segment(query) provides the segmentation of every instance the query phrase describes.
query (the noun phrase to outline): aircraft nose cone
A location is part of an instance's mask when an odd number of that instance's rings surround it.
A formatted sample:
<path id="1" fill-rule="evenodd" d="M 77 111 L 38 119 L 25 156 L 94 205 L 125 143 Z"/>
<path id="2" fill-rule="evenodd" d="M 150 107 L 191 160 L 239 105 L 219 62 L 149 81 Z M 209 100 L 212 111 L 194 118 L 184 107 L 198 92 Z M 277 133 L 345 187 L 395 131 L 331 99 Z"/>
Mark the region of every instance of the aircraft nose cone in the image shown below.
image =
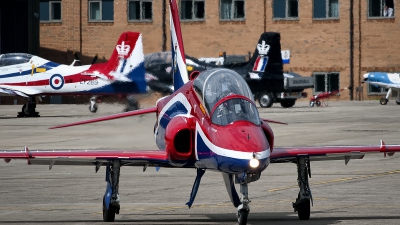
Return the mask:
<path id="1" fill-rule="evenodd" d="M 363 75 L 364 78 L 368 78 L 369 74 L 370 73 L 367 73 Z"/>

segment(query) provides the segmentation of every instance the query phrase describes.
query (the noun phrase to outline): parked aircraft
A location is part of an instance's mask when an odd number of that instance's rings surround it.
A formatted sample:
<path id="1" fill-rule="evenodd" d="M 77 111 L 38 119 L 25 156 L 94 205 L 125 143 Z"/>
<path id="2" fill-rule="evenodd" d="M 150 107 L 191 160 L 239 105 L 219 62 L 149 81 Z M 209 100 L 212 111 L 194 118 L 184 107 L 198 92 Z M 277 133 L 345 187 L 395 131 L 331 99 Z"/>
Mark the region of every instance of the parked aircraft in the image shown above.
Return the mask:
<path id="1" fill-rule="evenodd" d="M 144 77 L 144 60 L 141 34 L 133 32 L 122 33 L 108 62 L 90 65 L 80 66 L 73 66 L 74 62 L 70 65 L 64 65 L 55 63 L 34 55 L 22 53 L 10 53 L 0 55 L 0 95 L 12 95 L 25 97 L 29 100 L 22 106 L 22 110 L 18 114 L 19 117 L 34 117 L 40 115 L 36 110 L 36 97 L 40 98 L 44 95 L 99 95 L 144 93 L 146 90 L 146 83 Z M 93 100 L 89 110 L 97 111 L 97 106 Z"/>
<path id="2" fill-rule="evenodd" d="M 380 104 L 382 105 L 386 105 L 389 100 L 389 97 L 392 92 L 392 90 L 397 90 L 397 95 L 396 102 L 399 106 L 400 104 L 400 74 L 398 73 L 375 72 L 372 72 L 364 74 L 364 81 L 362 82 L 368 83 L 376 87 L 381 87 L 386 88 L 389 90 L 388 91 L 385 98 L 381 98 L 380 100 Z"/>
<path id="3" fill-rule="evenodd" d="M 8 162 L 12 159 L 26 159 L 31 164 L 54 165 L 85 165 L 94 166 L 97 172 L 102 165 L 106 167 L 106 177 L 107 187 L 103 199 L 103 221 L 115 221 L 115 215 L 120 213 L 119 185 L 120 171 L 121 166 L 142 166 L 144 170 L 149 166 L 162 167 L 189 168 L 196 168 L 197 174 L 189 200 L 186 204 L 191 207 L 197 194 L 201 179 L 206 170 L 220 172 L 223 178 L 229 196 L 233 204 L 237 209 L 237 218 L 240 225 L 246 224 L 250 210 L 250 204 L 248 184 L 257 181 L 261 175 L 271 163 L 296 163 L 298 176 L 299 192 L 293 206 L 294 210 L 298 212 L 299 219 L 306 220 L 310 218 L 310 207 L 312 199 L 308 178 L 311 174 L 310 165 L 311 161 L 344 159 L 346 163 L 351 159 L 362 159 L 366 153 L 380 152 L 391 155 L 395 152 L 400 151 L 400 145 L 386 145 L 382 141 L 380 146 L 308 147 L 274 148 L 274 135 L 268 123 L 274 121 L 260 118 L 249 87 L 243 78 L 237 72 L 223 68 L 216 68 L 197 73 L 192 73 L 189 80 L 187 74 L 178 11 L 175 0 L 170 0 L 171 34 L 173 56 L 174 84 L 174 93 L 159 99 L 154 107 L 97 118 L 53 127 L 58 128 L 85 124 L 150 113 L 155 113 L 157 118 L 154 130 L 155 141 L 160 150 L 104 150 L 30 151 L 26 148 L 23 152 L 8 151 L 0 152 L 0 158 L 4 158 Z M 240 184 L 241 197 L 237 194 L 234 183 Z"/>

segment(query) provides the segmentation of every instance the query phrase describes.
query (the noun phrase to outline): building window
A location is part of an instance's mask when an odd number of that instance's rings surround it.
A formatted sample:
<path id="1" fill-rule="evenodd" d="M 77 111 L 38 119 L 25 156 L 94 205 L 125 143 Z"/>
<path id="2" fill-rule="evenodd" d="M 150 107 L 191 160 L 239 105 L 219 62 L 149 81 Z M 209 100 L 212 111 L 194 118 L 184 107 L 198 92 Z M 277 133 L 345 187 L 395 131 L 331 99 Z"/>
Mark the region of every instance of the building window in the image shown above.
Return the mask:
<path id="1" fill-rule="evenodd" d="M 180 6 L 181 6 L 180 12 L 180 16 L 181 20 L 204 20 L 205 12 L 205 1 L 203 0 L 181 0 Z"/>
<path id="2" fill-rule="evenodd" d="M 371 17 L 394 17 L 394 1 L 392 0 L 368 0 L 368 16 Z"/>
<path id="3" fill-rule="evenodd" d="M 339 73 L 321 73 L 317 72 L 319 73 L 315 73 L 312 75 L 314 78 L 314 94 L 318 94 L 318 93 L 335 91 L 340 89 L 339 86 Z"/>
<path id="4" fill-rule="evenodd" d="M 128 3 L 128 20 L 131 21 L 152 21 L 152 14 L 153 16 L 152 9 L 152 1 L 150 0 L 129 0 Z"/>
<path id="5" fill-rule="evenodd" d="M 368 84 L 368 95 L 386 95 L 388 91 L 388 88 L 381 87 L 374 85 Z"/>
<path id="6" fill-rule="evenodd" d="M 339 0 L 314 0 L 313 13 L 313 18 L 317 19 L 332 18 L 339 18 Z"/>
<path id="7" fill-rule="evenodd" d="M 61 1 L 40 1 L 40 21 L 43 22 L 61 22 Z"/>
<path id="8" fill-rule="evenodd" d="M 99 0 L 95 1 L 89 1 L 89 22 L 106 21 L 113 21 L 114 19 L 114 1 L 112 0 Z"/>
<path id="9" fill-rule="evenodd" d="M 220 0 L 220 19 L 223 20 L 244 20 L 245 16 L 245 1 L 243 0 Z"/>
<path id="10" fill-rule="evenodd" d="M 298 0 L 274 0 L 273 3 L 273 13 L 274 19 L 298 19 Z"/>

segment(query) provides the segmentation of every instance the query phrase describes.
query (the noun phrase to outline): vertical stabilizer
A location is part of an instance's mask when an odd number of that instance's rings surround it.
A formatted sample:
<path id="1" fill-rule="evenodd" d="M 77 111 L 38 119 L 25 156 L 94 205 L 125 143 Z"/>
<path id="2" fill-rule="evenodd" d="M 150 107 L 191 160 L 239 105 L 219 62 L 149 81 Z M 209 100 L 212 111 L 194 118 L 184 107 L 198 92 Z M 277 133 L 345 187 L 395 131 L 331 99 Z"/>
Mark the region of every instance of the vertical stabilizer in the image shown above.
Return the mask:
<path id="1" fill-rule="evenodd" d="M 170 22 L 171 40 L 172 46 L 171 46 L 173 61 L 173 72 L 174 90 L 178 89 L 188 82 L 188 77 L 186 65 L 186 61 L 183 43 L 181 30 L 178 10 L 177 5 L 175 0 L 170 0 Z"/>
<path id="2" fill-rule="evenodd" d="M 105 64 L 101 65 L 96 64 L 92 65 L 92 69 L 99 72 L 99 76 L 105 76 L 105 79 L 117 81 L 122 82 L 135 82 L 139 92 L 146 92 L 146 83 L 144 79 L 145 72 L 144 63 L 144 57 L 143 50 L 142 37 L 141 33 L 135 32 L 130 32 L 128 31 L 121 34 L 110 58 Z"/>

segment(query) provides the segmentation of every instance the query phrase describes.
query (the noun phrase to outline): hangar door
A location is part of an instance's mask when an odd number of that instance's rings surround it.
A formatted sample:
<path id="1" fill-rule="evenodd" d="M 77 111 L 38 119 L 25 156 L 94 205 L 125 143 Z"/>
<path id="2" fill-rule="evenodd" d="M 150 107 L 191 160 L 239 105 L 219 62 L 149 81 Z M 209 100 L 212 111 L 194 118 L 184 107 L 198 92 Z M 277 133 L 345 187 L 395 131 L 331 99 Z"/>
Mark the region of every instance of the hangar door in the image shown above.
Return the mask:
<path id="1" fill-rule="evenodd" d="M 0 1 L 0 54 L 4 53 L 21 52 L 34 54 L 38 54 L 39 48 L 39 0 L 8 0 L 6 1 Z"/>

